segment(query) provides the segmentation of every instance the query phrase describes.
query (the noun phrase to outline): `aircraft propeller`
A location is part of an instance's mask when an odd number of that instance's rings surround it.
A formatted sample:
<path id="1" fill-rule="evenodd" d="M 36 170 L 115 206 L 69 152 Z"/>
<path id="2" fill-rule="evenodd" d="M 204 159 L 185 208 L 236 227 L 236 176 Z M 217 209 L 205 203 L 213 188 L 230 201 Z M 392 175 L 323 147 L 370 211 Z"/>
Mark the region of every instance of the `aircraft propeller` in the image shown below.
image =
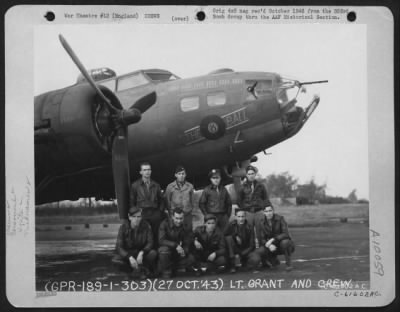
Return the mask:
<path id="1" fill-rule="evenodd" d="M 112 105 L 110 100 L 106 97 L 89 74 L 86 69 L 80 61 L 64 37 L 60 34 L 59 39 L 62 45 L 80 71 L 81 73 L 87 81 L 92 87 L 108 107 L 110 111 L 115 112 L 117 111 L 117 108 L 116 108 Z"/>
<path id="2" fill-rule="evenodd" d="M 258 97 L 255 91 L 255 89 L 258 83 L 258 81 L 257 81 L 252 85 L 247 87 L 247 91 L 251 93 L 257 100 L 258 98 Z"/>
<path id="3" fill-rule="evenodd" d="M 148 110 L 156 101 L 156 93 L 152 92 L 144 96 L 135 102 L 130 109 L 120 109 L 115 106 L 110 99 L 106 97 L 99 87 L 95 82 L 74 52 L 64 37 L 60 33 L 59 38 L 62 45 L 80 71 L 83 76 L 105 104 L 111 114 L 111 118 L 112 124 L 116 133 L 112 145 L 112 161 L 113 175 L 120 220 L 127 220 L 129 205 L 129 189 L 130 185 L 129 168 L 128 141 L 128 134 L 127 127 L 132 124 L 139 122 L 142 114 Z M 118 101 L 116 96 L 112 101 Z M 123 107 L 117 102 L 118 106 Z"/>

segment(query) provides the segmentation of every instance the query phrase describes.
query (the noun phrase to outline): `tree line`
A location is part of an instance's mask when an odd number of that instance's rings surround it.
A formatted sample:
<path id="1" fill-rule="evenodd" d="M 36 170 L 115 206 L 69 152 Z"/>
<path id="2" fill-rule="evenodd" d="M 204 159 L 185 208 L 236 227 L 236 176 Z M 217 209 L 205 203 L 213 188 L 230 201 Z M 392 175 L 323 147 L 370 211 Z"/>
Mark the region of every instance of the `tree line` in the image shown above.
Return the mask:
<path id="1" fill-rule="evenodd" d="M 297 205 L 312 204 L 332 204 L 355 203 L 368 203 L 368 200 L 364 199 L 358 199 L 356 193 L 356 189 L 352 190 L 347 197 L 335 196 L 331 196 L 326 193 L 327 184 L 318 184 L 313 177 L 307 183 L 300 184 L 297 178 L 292 175 L 288 172 L 283 172 L 276 174 L 271 174 L 264 178 L 260 178 L 260 180 L 267 188 L 270 197 L 284 199 L 295 198 Z"/>

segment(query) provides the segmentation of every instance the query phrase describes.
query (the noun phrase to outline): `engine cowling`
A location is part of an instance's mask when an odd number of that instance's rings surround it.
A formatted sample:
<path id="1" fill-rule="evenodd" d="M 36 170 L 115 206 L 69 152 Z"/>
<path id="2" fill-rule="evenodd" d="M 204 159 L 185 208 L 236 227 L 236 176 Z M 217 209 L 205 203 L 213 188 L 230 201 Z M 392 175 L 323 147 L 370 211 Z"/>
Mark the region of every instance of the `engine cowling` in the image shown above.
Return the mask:
<path id="1" fill-rule="evenodd" d="M 67 88 L 46 93 L 35 97 L 35 163 L 39 179 L 50 174 L 61 174 L 60 169 L 67 172 L 95 166 L 101 166 L 110 160 L 112 125 L 107 108 L 102 104 L 93 89 L 87 84 L 78 84 Z M 120 106 L 113 93 L 105 87 L 101 86 L 102 90 L 115 106 Z"/>

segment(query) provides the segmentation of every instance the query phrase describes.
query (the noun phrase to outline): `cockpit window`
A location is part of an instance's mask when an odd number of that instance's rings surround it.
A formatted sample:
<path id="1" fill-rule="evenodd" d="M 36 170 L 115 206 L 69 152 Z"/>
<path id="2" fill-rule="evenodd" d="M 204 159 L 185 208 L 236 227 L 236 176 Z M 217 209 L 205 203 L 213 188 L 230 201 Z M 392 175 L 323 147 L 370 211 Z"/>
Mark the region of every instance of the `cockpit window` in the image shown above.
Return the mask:
<path id="1" fill-rule="evenodd" d="M 149 83 L 145 76 L 140 72 L 138 73 L 127 76 L 119 78 L 118 83 L 118 91 L 120 91 L 140 86 Z"/>
<path id="2" fill-rule="evenodd" d="M 146 75 L 153 81 L 170 81 L 174 80 L 179 79 L 178 77 L 171 73 L 167 72 L 146 72 Z"/>
<path id="3" fill-rule="evenodd" d="M 116 84 L 116 80 L 114 79 L 110 80 L 108 80 L 97 82 L 100 84 L 108 88 L 114 92 L 115 90 Z"/>
<path id="4" fill-rule="evenodd" d="M 301 87 L 298 82 L 294 80 L 286 79 L 282 78 L 279 82 L 277 91 L 276 95 L 278 101 L 281 106 L 285 106 L 288 103 L 296 99 L 300 91 L 301 91 Z"/>
<path id="5" fill-rule="evenodd" d="M 272 94 L 272 80 L 246 80 L 246 89 L 251 88 L 255 86 L 254 90 L 254 94 L 258 97 L 267 95 Z M 254 99 L 254 95 L 250 93 L 247 100 L 252 100 Z"/>
<path id="6" fill-rule="evenodd" d="M 199 98 L 198 96 L 195 96 L 191 97 L 181 98 L 180 105 L 181 109 L 183 112 L 187 112 L 195 110 L 199 108 Z"/>
<path id="7" fill-rule="evenodd" d="M 226 94 L 223 92 L 215 92 L 217 93 L 212 93 L 207 95 L 207 102 L 208 106 L 212 107 L 215 106 L 224 105 L 226 102 Z"/>

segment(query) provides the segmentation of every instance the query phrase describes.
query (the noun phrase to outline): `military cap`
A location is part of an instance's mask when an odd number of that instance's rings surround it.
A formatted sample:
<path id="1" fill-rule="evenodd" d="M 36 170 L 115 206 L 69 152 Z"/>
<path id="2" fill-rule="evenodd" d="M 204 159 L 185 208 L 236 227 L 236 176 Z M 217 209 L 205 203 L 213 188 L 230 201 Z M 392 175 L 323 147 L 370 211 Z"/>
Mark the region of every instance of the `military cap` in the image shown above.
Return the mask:
<path id="1" fill-rule="evenodd" d="M 210 178 L 214 176 L 215 176 L 219 175 L 217 176 L 221 177 L 221 173 L 219 169 L 213 169 L 209 172 L 208 177 Z"/>
<path id="2" fill-rule="evenodd" d="M 133 206 L 129 209 L 128 213 L 129 215 L 133 215 L 141 211 L 141 209 L 137 207 Z"/>
<path id="3" fill-rule="evenodd" d="M 246 173 L 251 170 L 255 172 L 256 174 L 258 172 L 257 168 L 251 165 L 248 165 L 246 168 Z"/>
<path id="4" fill-rule="evenodd" d="M 238 207 L 239 208 L 236 208 L 234 212 L 235 212 L 235 216 L 238 212 L 242 211 L 246 212 L 247 211 L 242 208 Z"/>
<path id="5" fill-rule="evenodd" d="M 267 204 L 265 205 L 263 210 L 267 209 L 268 208 L 272 208 L 272 210 L 274 210 L 274 206 L 273 208 L 272 204 Z"/>
<path id="6" fill-rule="evenodd" d="M 206 214 L 204 218 L 204 222 L 208 222 L 207 221 L 212 219 L 216 220 L 217 219 L 215 215 L 213 214 Z"/>
<path id="7" fill-rule="evenodd" d="M 184 167 L 179 165 L 180 166 L 177 166 L 175 170 L 175 174 L 183 171 L 186 171 Z"/>

